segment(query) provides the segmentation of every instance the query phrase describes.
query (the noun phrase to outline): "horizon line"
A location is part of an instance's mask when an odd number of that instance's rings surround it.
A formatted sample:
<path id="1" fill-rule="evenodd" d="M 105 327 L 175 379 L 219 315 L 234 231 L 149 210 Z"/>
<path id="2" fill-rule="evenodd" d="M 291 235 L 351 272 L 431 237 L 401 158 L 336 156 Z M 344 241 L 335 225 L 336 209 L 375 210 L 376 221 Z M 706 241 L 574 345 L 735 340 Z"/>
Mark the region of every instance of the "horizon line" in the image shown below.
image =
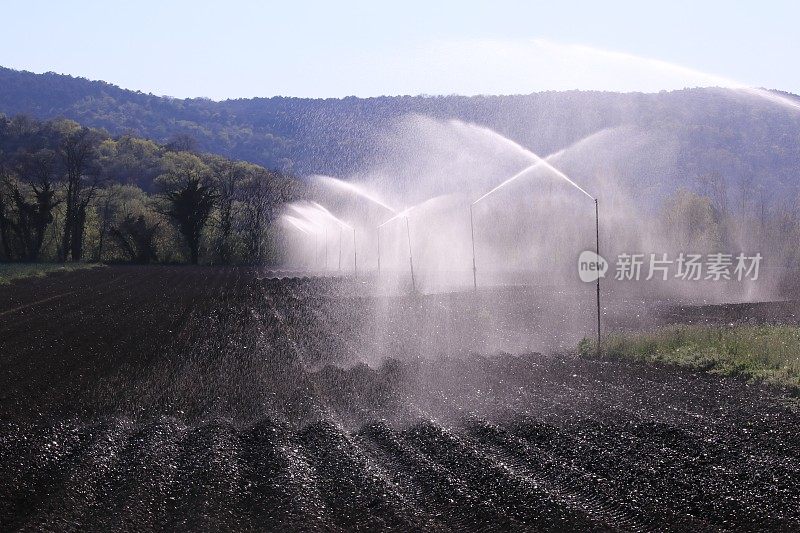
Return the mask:
<path id="1" fill-rule="evenodd" d="M 52 75 L 92 83 L 101 83 L 120 90 L 164 99 L 185 101 L 200 100 L 218 103 L 246 100 L 271 99 L 295 99 L 324 101 L 331 100 L 359 99 L 363 100 L 385 98 L 488 98 L 519 97 L 530 96 L 538 94 L 579 92 L 630 95 L 640 94 L 647 95 L 653 95 L 691 90 L 718 89 L 735 91 L 742 88 L 728 87 L 717 85 L 700 85 L 654 91 L 619 91 L 603 89 L 547 89 L 535 90 L 528 93 L 488 93 L 466 94 L 459 93 L 439 94 L 420 93 L 416 94 L 386 94 L 366 96 L 351 95 L 339 96 L 296 96 L 282 95 L 260 96 L 237 96 L 218 99 L 206 96 L 175 96 L 164 94 L 158 94 L 128 87 L 124 87 L 111 81 L 49 70 L 42 72 L 0 65 L 0 70 L 6 70 L 18 73 L 36 76 L 43 76 Z M 785 90 L 775 88 L 755 87 L 748 87 L 748 89 L 756 89 L 800 98 L 800 94 Z"/>

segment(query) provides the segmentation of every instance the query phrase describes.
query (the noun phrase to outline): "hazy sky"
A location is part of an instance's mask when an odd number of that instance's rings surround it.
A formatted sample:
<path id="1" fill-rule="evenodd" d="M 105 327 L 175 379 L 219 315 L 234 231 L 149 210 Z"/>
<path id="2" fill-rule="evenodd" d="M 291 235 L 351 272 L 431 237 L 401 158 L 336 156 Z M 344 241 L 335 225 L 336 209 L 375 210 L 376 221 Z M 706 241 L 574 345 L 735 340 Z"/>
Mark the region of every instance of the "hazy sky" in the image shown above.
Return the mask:
<path id="1" fill-rule="evenodd" d="M 507 94 L 556 89 L 659 90 L 701 85 L 726 85 L 728 80 L 800 93 L 800 25 L 800 1 L 664 1 L 493 1 L 482 2 L 422 0 L 348 2 L 344 1 L 139 1 L 134 2 L 1 0 L 0 65 L 37 72 L 52 71 L 108 81 L 123 87 L 168 96 L 204 96 L 216 99 L 277 95 L 327 97 L 409 94 Z"/>

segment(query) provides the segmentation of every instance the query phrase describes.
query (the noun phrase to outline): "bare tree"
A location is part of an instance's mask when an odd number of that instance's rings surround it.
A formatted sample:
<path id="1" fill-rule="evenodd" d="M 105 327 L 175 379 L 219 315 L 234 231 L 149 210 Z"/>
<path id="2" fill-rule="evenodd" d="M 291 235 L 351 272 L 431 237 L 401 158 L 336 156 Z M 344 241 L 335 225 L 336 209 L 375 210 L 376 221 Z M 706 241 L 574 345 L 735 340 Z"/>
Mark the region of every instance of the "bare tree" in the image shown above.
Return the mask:
<path id="1" fill-rule="evenodd" d="M 38 261 L 44 240 L 46 228 L 53 222 L 53 211 L 62 201 L 56 198 L 55 183 L 55 153 L 50 150 L 44 149 L 31 154 L 27 154 L 21 159 L 19 167 L 19 174 L 32 191 L 33 200 L 29 201 L 21 190 L 17 190 L 15 194 L 19 218 L 19 237 L 23 244 L 25 259 L 29 261 Z"/>
<path id="2" fill-rule="evenodd" d="M 10 214 L 12 189 L 10 177 L 4 169 L 0 167 L 0 240 L 2 243 L 3 261 L 10 261 L 14 259 L 12 243 L 12 219 Z"/>
<path id="3" fill-rule="evenodd" d="M 3 241 L 3 252 L 7 260 L 20 259 L 33 262 L 38 261 L 47 228 L 53 221 L 53 210 L 60 202 L 56 197 L 54 185 L 54 154 L 48 150 L 41 150 L 34 153 L 23 153 L 15 158 L 14 171 L 4 170 L 0 187 L 0 235 Z"/>
<path id="4" fill-rule="evenodd" d="M 244 237 L 248 258 L 252 262 L 261 262 L 266 258 L 267 252 L 265 244 L 269 226 L 275 218 L 277 206 L 294 199 L 298 196 L 297 183 L 292 180 L 258 167 L 248 178 L 240 189 L 240 199 L 242 206 L 242 212 L 240 218 L 241 230 Z"/>

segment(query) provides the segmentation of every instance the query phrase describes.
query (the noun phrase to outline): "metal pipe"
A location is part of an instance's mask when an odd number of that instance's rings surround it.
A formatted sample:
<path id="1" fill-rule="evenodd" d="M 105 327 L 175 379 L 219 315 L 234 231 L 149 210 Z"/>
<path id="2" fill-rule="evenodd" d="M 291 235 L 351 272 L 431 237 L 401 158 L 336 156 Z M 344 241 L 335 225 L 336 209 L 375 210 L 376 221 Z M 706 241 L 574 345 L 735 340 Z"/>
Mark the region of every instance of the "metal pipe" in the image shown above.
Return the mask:
<path id="1" fill-rule="evenodd" d="M 319 260 L 319 246 L 318 239 L 319 241 L 319 236 L 318 232 L 315 231 L 314 236 L 315 237 L 314 244 L 314 259 L 312 262 L 312 267 L 313 267 L 318 264 Z"/>
<path id="2" fill-rule="evenodd" d="M 310 257 L 306 258 L 307 263 L 305 268 L 310 272 L 314 267 L 315 262 L 316 258 L 315 256 L 316 250 L 316 240 L 312 242 L 309 238 L 307 245 L 307 249 Z"/>
<path id="3" fill-rule="evenodd" d="M 473 277 L 474 291 L 477 291 L 476 267 L 475 246 L 474 232 L 473 211 L 473 204 L 471 203 L 469 207 L 470 209 L 470 217 L 471 233 L 472 247 Z"/>
<path id="4" fill-rule="evenodd" d="M 381 266 L 380 245 L 380 226 L 378 226 L 377 229 L 377 264 L 378 274 L 380 277 L 381 271 Z"/>
<path id="5" fill-rule="evenodd" d="M 354 225 L 353 230 L 353 242 L 354 270 L 354 274 L 356 277 L 358 273 L 357 266 L 357 249 L 356 230 Z"/>
<path id="6" fill-rule="evenodd" d="M 596 284 L 596 295 L 597 317 L 597 355 L 600 356 L 601 352 L 601 315 L 600 292 L 600 277 L 598 274 Z M 599 255 L 599 210 L 597 197 L 595 199 L 596 225 L 596 249 L 597 261 L 600 262 Z"/>
<path id="7" fill-rule="evenodd" d="M 412 283 L 412 290 L 416 293 L 416 287 L 414 271 L 413 262 L 413 257 L 411 244 L 410 233 L 409 220 L 407 215 L 405 218 L 406 219 L 407 235 L 409 250 L 409 256 L 410 268 Z"/>

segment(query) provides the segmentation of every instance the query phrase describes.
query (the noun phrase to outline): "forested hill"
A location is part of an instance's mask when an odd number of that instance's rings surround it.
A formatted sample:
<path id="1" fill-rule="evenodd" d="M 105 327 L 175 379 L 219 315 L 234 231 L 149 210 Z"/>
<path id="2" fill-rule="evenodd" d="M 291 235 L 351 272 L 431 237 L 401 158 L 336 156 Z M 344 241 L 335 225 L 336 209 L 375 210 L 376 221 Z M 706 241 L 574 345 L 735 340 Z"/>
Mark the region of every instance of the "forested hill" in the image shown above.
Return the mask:
<path id="1" fill-rule="evenodd" d="M 300 175 L 318 173 L 345 175 L 358 167 L 360 161 L 374 150 L 374 133 L 389 126 L 395 118 L 411 113 L 421 113 L 436 118 L 457 118 L 490 127 L 539 153 L 548 154 L 600 129 L 629 124 L 665 134 L 678 145 L 679 160 L 666 178 L 675 180 L 677 186 L 709 172 L 723 175 L 728 184 L 749 186 L 755 180 L 793 186 L 797 184 L 796 168 L 800 168 L 800 112 L 724 89 L 691 89 L 653 94 L 572 91 L 537 93 L 519 96 L 437 97 L 413 96 L 333 99 L 271 98 L 240 99 L 217 102 L 202 98 L 177 99 L 121 89 L 108 83 L 50 73 L 41 75 L 0 68 L 0 114 L 26 113 L 41 119 L 64 117 L 117 134 L 131 133 L 166 143 L 184 133 L 195 139 L 199 151 L 212 152 Z"/>

